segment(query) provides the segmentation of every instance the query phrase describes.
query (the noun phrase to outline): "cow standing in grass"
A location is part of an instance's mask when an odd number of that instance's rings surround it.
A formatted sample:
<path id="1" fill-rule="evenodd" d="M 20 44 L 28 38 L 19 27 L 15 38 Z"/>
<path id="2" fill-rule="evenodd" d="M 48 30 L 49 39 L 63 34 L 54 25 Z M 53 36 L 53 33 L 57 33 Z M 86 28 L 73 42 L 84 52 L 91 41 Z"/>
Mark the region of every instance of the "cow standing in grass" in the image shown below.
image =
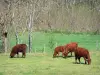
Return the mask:
<path id="1" fill-rule="evenodd" d="M 56 57 L 58 55 L 59 57 L 59 53 L 62 52 L 62 57 L 64 53 L 63 53 L 65 49 L 65 46 L 59 46 L 55 48 L 54 51 L 53 57 Z"/>
<path id="2" fill-rule="evenodd" d="M 13 58 L 17 53 L 17 57 L 19 57 L 19 52 L 23 53 L 22 54 L 22 58 L 23 56 L 25 59 L 27 46 L 26 44 L 17 44 L 17 45 L 13 47 L 11 53 L 10 52 L 10 57 Z"/>
<path id="3" fill-rule="evenodd" d="M 80 64 L 80 58 L 83 57 L 85 61 L 85 64 L 88 64 L 86 63 L 91 64 L 90 54 L 89 54 L 88 50 L 84 48 L 78 47 L 76 51 L 75 52 L 75 61 L 77 64 L 77 60 L 78 58 Z"/>
<path id="4" fill-rule="evenodd" d="M 70 43 L 65 46 L 65 50 L 63 55 L 66 57 L 70 52 L 71 54 L 72 57 L 72 52 L 75 52 L 76 48 L 77 50 L 78 44 L 79 43 L 73 42 Z"/>

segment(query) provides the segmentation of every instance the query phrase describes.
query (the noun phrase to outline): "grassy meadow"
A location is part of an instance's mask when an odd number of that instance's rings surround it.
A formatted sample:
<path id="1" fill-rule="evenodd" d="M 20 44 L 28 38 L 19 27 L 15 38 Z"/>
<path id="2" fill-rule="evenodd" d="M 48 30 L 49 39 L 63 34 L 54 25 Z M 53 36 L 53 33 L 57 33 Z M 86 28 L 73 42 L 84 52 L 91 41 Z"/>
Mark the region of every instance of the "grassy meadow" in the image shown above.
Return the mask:
<path id="1" fill-rule="evenodd" d="M 87 65 L 83 64 L 84 62 L 83 58 L 81 58 L 81 64 L 75 64 L 74 61 L 75 63 L 75 58 L 73 57 L 69 57 L 65 59 L 65 58 L 60 57 L 56 58 L 52 58 L 52 54 L 50 53 L 44 53 L 46 54 L 40 53 L 27 53 L 27 57 L 25 58 L 9 58 L 9 54 L 3 55 L 5 54 L 0 54 L 0 75 L 100 75 L 100 52 L 98 51 L 90 51 L 92 61 L 91 65 Z M 20 55 L 21 57 L 21 54 Z"/>
<path id="2" fill-rule="evenodd" d="M 6 55 L 2 53 L 0 55 L 0 75 L 100 75 L 100 52 L 99 48 L 97 50 L 96 42 L 99 41 L 100 35 L 82 34 L 72 34 L 54 33 L 50 33 L 38 32 L 34 32 L 32 35 L 32 52 L 34 53 L 27 53 L 27 54 L 26 58 L 13 58 L 9 58 L 9 53 L 6 54 Z M 59 45 L 64 45 L 70 42 L 78 42 L 79 46 L 87 48 L 90 52 L 90 54 L 92 61 L 91 65 L 85 65 L 84 62 L 83 58 L 81 58 L 81 64 L 75 64 L 75 59 L 74 57 L 67 57 L 66 59 L 61 57 L 56 58 L 52 58 L 53 52 L 55 47 Z M 20 43 L 24 43 L 28 44 L 28 33 L 24 34 L 19 34 L 19 39 Z M 15 36 L 11 35 L 10 34 L 8 39 L 9 41 L 9 51 L 11 50 L 12 46 L 14 46 L 16 43 Z M 45 53 L 43 53 L 44 46 L 45 44 Z M 33 52 L 37 51 L 36 52 L 36 53 Z M 99 47 L 99 43 L 98 44 Z M 20 56 L 21 57 L 21 53 Z M 68 55 L 70 56 L 70 54 Z"/>

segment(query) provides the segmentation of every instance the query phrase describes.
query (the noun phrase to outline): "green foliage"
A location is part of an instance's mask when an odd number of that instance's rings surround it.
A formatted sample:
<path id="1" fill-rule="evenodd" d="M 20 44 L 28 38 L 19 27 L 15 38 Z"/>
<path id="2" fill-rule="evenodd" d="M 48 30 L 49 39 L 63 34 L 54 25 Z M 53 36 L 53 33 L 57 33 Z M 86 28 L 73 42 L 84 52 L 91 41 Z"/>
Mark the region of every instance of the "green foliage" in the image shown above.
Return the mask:
<path id="1" fill-rule="evenodd" d="M 51 50 L 52 49 L 54 48 L 54 44 L 55 44 L 53 35 L 52 34 L 49 38 L 48 46 Z"/>

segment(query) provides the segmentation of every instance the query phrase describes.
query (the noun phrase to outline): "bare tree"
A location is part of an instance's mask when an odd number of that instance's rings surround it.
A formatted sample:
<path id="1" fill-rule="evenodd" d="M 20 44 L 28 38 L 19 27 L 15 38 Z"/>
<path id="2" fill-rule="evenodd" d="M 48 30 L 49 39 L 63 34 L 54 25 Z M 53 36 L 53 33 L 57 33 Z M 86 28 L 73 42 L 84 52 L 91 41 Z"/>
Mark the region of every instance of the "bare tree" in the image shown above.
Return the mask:
<path id="1" fill-rule="evenodd" d="M 4 10 L 3 8 L 2 12 L 0 12 L 0 27 L 2 31 L 1 30 L 2 37 L 3 38 L 1 38 L 3 42 L 2 41 L 4 52 L 7 53 L 7 47 L 8 49 L 7 44 L 8 44 L 7 39 L 8 30 L 9 20 L 10 20 L 9 17 L 9 5 L 6 1 L 4 8 L 3 6 Z M 1 4 L 0 3 L 0 5 L 1 5 Z"/>
<path id="2" fill-rule="evenodd" d="M 27 8 L 26 12 L 27 10 L 27 15 L 29 15 L 29 20 L 27 20 L 28 25 L 27 23 L 28 27 L 28 40 L 29 48 L 29 52 L 31 52 L 32 46 L 32 30 L 34 27 L 34 23 L 35 25 L 34 21 L 38 19 L 40 13 L 37 14 L 37 12 L 42 11 L 42 9 L 44 8 L 40 7 L 41 0 L 34 0 L 36 1 L 31 0 L 30 2 L 32 3 L 27 3 Z M 41 9 L 40 10 L 40 8 L 41 8 Z"/>
<path id="3" fill-rule="evenodd" d="M 27 16 L 29 12 L 29 16 L 28 27 L 28 41 L 29 53 L 31 52 L 32 44 L 32 33 L 31 35 L 33 22 L 32 19 L 33 21 L 33 15 L 35 11 L 33 11 L 32 8 L 32 4 L 28 5 L 28 2 L 27 4 L 27 11 L 30 11 L 28 12 L 27 12 Z M 31 9 L 28 10 L 29 7 Z M 33 9 L 35 10 L 35 8 Z M 32 3 L 32 0 L 31 1 Z"/>
<path id="4" fill-rule="evenodd" d="M 16 12 L 15 9 L 16 9 L 15 2 L 16 4 L 15 0 L 14 0 L 13 4 L 12 7 L 13 5 L 12 11 L 13 9 L 12 14 L 12 24 L 15 32 L 16 44 L 19 44 L 18 32 L 17 27 L 19 26 L 15 23 L 15 19 L 16 15 L 15 17 Z M 19 21 L 18 19 L 17 21 Z M 18 7 L 19 7 L 19 6 L 18 5 Z"/>

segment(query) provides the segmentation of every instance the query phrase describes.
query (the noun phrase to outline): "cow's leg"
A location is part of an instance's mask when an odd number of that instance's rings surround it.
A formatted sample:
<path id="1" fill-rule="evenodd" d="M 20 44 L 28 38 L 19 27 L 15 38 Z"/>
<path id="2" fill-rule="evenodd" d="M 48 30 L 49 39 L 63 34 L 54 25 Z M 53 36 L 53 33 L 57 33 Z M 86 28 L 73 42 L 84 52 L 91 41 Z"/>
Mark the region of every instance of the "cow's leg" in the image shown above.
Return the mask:
<path id="1" fill-rule="evenodd" d="M 72 53 L 71 51 L 71 55 L 72 57 Z"/>
<path id="2" fill-rule="evenodd" d="M 78 57 L 79 63 L 80 65 L 80 57 Z"/>
<path id="3" fill-rule="evenodd" d="M 57 52 L 58 57 L 59 56 L 59 52 Z"/>
<path id="4" fill-rule="evenodd" d="M 77 57 L 75 55 L 75 63 L 77 63 Z"/>
<path id="5" fill-rule="evenodd" d="M 22 54 L 22 58 L 23 56 L 25 59 L 26 53 L 24 51 Z"/>
<path id="6" fill-rule="evenodd" d="M 17 58 L 19 58 L 19 53 L 17 51 Z"/>
<path id="7" fill-rule="evenodd" d="M 84 57 L 85 65 L 86 63 L 86 58 Z"/>
<path id="8" fill-rule="evenodd" d="M 56 56 L 59 57 L 59 52 L 58 53 L 57 51 Z"/>
<path id="9" fill-rule="evenodd" d="M 64 52 L 62 52 L 62 57 L 65 57 Z"/>

